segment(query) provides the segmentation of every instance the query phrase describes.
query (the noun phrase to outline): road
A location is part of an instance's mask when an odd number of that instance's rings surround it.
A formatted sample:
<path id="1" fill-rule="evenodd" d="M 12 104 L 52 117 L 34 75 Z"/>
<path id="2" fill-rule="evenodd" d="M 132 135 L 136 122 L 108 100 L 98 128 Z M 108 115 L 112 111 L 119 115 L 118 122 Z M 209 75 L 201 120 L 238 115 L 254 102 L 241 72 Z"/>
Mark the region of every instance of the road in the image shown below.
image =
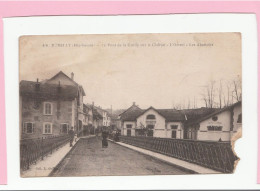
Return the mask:
<path id="1" fill-rule="evenodd" d="M 108 176 L 123 175 L 162 175 L 185 174 L 190 174 L 189 172 L 185 171 L 167 163 L 161 161 L 150 156 L 145 155 L 122 146 L 112 142 L 109 142 L 108 148 L 102 148 L 101 143 L 101 138 L 97 137 L 92 137 L 94 138 L 80 139 L 75 146 L 71 151 L 57 167 L 56 167 L 51 176 L 60 176 L 64 177 L 71 176 L 103 176 L 110 175 Z"/>

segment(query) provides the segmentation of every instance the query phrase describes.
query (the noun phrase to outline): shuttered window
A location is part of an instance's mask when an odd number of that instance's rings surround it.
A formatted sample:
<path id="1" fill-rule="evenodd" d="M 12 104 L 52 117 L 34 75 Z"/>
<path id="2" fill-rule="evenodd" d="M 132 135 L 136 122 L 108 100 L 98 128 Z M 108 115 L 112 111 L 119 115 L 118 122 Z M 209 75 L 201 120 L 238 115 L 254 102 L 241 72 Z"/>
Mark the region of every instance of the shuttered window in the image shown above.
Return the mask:
<path id="1" fill-rule="evenodd" d="M 33 134 L 34 132 L 34 130 L 35 126 L 33 122 L 24 122 L 23 127 L 23 133 L 28 134 Z"/>

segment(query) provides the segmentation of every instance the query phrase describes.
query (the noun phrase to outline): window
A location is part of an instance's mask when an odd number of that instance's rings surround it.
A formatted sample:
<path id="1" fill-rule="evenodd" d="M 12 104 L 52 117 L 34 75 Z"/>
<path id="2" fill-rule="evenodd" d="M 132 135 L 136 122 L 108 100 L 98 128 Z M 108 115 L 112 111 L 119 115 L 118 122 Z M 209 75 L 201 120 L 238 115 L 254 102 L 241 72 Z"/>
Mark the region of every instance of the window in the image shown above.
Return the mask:
<path id="1" fill-rule="evenodd" d="M 44 115 L 52 115 L 52 104 L 48 102 L 45 102 L 44 105 Z"/>
<path id="2" fill-rule="evenodd" d="M 171 125 L 171 129 L 173 130 L 177 130 L 178 129 L 178 125 Z"/>
<path id="3" fill-rule="evenodd" d="M 152 119 L 156 119 L 155 116 L 156 115 L 147 115 L 146 119 L 149 119 L 147 120 Z"/>
<path id="4" fill-rule="evenodd" d="M 218 120 L 218 116 L 213 116 L 212 119 L 213 121 L 217 121 Z"/>
<path id="5" fill-rule="evenodd" d="M 222 131 L 222 126 L 207 126 L 208 131 Z"/>
<path id="6" fill-rule="evenodd" d="M 23 125 L 23 133 L 30 134 L 34 133 L 34 123 L 30 122 L 25 122 Z"/>
<path id="7" fill-rule="evenodd" d="M 43 134 L 52 134 L 52 123 L 44 123 L 43 126 Z"/>
<path id="8" fill-rule="evenodd" d="M 126 128 L 132 128 L 132 125 L 126 125 Z"/>
<path id="9" fill-rule="evenodd" d="M 64 134 L 68 134 L 69 129 L 69 125 L 67 123 L 64 123 L 60 124 L 60 133 Z"/>
<path id="10" fill-rule="evenodd" d="M 242 123 L 242 114 L 239 114 L 238 116 L 237 123 Z"/>

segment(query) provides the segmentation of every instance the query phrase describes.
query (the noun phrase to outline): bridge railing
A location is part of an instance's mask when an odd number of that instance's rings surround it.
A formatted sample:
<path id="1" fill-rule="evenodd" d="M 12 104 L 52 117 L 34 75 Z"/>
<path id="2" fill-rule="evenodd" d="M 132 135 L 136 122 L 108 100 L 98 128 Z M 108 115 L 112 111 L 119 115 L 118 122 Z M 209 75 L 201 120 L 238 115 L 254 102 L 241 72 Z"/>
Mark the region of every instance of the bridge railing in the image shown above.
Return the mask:
<path id="1" fill-rule="evenodd" d="M 199 165 L 225 173 L 229 173 L 233 172 L 234 168 L 234 164 L 238 157 L 234 155 L 230 142 L 219 142 L 201 141 L 178 139 L 163 138 L 145 137 L 124 136 L 120 136 L 120 141 L 131 145 L 143 148 L 149 150 L 167 155 L 176 158 L 189 162 L 194 163 Z"/>
<path id="2" fill-rule="evenodd" d="M 53 152 L 60 147 L 70 141 L 69 135 L 64 135 L 62 136 L 54 136 L 42 138 L 34 139 L 24 139 L 20 141 L 20 169 L 25 170 L 29 169 L 30 165 L 35 164 L 39 159 L 43 160 L 45 156 L 52 153 Z"/>

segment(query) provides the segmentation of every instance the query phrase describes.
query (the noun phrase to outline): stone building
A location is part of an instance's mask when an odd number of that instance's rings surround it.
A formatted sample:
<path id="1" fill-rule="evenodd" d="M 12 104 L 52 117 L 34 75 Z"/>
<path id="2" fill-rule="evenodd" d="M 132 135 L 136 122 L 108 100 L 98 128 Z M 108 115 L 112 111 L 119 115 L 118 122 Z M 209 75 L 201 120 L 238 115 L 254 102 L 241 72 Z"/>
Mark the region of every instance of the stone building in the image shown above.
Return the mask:
<path id="1" fill-rule="evenodd" d="M 26 81 L 22 80 L 20 84 L 20 135 L 21 139 L 32 138 L 48 137 L 49 136 L 67 134 L 71 127 L 75 130 L 76 134 L 80 132 L 83 126 L 84 113 L 83 110 L 83 96 L 85 96 L 85 92 L 81 85 L 80 85 L 74 81 L 74 75 L 75 74 L 71 73 L 71 78 L 69 77 L 61 71 L 51 78 L 47 80 L 41 81 Z"/>

